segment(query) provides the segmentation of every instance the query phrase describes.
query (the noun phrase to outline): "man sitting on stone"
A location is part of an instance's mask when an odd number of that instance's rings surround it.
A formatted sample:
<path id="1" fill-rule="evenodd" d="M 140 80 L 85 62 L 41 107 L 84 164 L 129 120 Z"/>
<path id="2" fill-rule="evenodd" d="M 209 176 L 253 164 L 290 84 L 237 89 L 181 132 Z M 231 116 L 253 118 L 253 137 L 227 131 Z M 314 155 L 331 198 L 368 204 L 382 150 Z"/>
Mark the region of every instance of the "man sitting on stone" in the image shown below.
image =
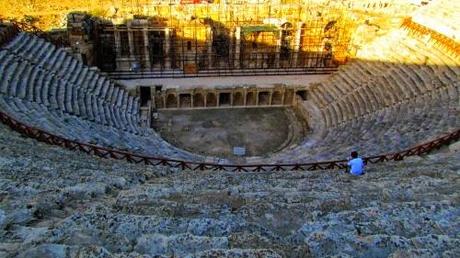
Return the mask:
<path id="1" fill-rule="evenodd" d="M 352 151 L 354 152 L 351 152 L 351 160 L 349 160 L 348 165 L 350 168 L 350 173 L 353 175 L 357 175 L 357 176 L 365 174 L 364 173 L 364 162 L 360 157 L 359 159 L 358 154 L 356 151 Z"/>

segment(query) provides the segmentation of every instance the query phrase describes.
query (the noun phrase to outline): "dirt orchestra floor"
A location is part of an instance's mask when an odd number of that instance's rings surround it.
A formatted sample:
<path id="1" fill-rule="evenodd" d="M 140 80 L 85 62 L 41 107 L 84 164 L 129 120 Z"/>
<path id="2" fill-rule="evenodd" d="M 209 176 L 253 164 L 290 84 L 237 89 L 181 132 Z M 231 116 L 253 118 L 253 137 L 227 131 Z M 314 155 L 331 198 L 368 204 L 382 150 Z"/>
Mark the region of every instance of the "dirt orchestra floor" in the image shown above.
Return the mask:
<path id="1" fill-rule="evenodd" d="M 153 122 L 153 126 L 165 140 L 176 146 L 195 153 L 212 156 L 231 158 L 237 158 L 233 154 L 233 147 L 242 147 L 246 148 L 246 156 L 260 156 L 277 151 L 292 143 L 290 138 L 293 138 L 293 129 L 289 125 L 293 119 L 297 119 L 290 108 L 255 108 L 188 110 L 165 110 L 159 112 L 159 119 Z"/>

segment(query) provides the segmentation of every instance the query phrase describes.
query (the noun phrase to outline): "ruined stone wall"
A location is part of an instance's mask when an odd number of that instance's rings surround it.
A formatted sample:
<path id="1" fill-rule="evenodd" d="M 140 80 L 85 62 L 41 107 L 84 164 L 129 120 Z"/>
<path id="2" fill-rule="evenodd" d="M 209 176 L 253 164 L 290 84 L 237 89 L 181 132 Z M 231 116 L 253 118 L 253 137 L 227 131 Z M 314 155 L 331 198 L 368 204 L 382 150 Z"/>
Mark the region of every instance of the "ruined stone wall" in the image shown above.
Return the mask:
<path id="1" fill-rule="evenodd" d="M 274 85 L 254 85 L 252 86 L 239 86 L 224 88 L 195 88 L 191 89 L 171 88 L 159 89 L 151 86 L 153 107 L 157 109 L 182 109 L 205 108 L 235 108 L 258 107 L 283 106 L 291 106 L 296 105 L 297 96 L 304 99 L 306 98 L 306 86 Z"/>
<path id="2" fill-rule="evenodd" d="M 107 21 L 79 14 L 70 14 L 68 24 L 71 44 L 75 52 L 80 55 L 88 55 L 96 61 L 91 62 L 106 71 L 158 71 L 179 69 L 187 73 L 196 73 L 200 70 L 223 69 L 250 69 L 311 68 L 332 67 L 345 62 L 349 54 L 348 49 L 354 23 L 346 14 L 339 10 L 333 10 L 323 14 L 319 13 L 302 21 L 279 18 L 268 18 L 257 21 L 229 21 L 192 17 L 179 23 L 174 19 L 165 20 L 157 17 L 145 17 L 127 21 L 117 25 L 115 20 Z"/>
<path id="3" fill-rule="evenodd" d="M 424 9 L 422 1 L 385 1 L 370 0 L 366 1 L 311 1 L 303 4 L 299 2 L 263 3 L 256 4 L 249 2 L 194 4 L 179 4 L 167 5 L 163 1 L 154 6 L 145 4 L 142 8 L 132 9 L 120 8 L 107 19 L 103 19 L 94 39 L 86 48 L 73 46 L 75 50 L 85 52 L 81 54 L 94 56 L 94 64 L 106 71 L 141 71 L 158 72 L 178 70 L 186 74 L 193 74 L 208 70 L 259 69 L 328 68 L 343 64 L 355 55 L 357 51 L 377 38 L 401 26 L 404 19 L 412 15 L 413 10 Z"/>

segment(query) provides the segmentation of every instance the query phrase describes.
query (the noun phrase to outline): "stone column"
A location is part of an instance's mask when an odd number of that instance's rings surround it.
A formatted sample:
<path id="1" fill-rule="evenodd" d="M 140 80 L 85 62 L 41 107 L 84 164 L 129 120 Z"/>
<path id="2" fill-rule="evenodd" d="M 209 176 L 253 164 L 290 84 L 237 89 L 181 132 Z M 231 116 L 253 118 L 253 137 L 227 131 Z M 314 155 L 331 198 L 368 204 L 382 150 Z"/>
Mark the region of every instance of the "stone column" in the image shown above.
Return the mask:
<path id="1" fill-rule="evenodd" d="M 286 92 L 284 88 L 283 89 L 281 92 L 281 104 L 284 105 L 285 103 L 284 104 L 285 96 Z"/>
<path id="2" fill-rule="evenodd" d="M 211 27 L 208 27 L 207 30 L 207 45 L 208 63 L 208 68 L 211 68 L 212 66 L 212 50 L 213 36 L 213 32 Z"/>
<path id="3" fill-rule="evenodd" d="M 303 22 L 299 22 L 297 26 L 297 28 L 295 36 L 293 49 L 294 51 L 293 59 L 293 63 L 294 67 L 297 67 L 298 58 L 299 50 L 300 52 L 301 37 Z"/>
<path id="4" fill-rule="evenodd" d="M 239 67 L 240 69 L 240 53 L 241 35 L 241 27 L 237 26 L 235 30 L 235 52 L 234 63 L 234 67 L 238 69 Z"/>
<path id="5" fill-rule="evenodd" d="M 143 30 L 144 46 L 144 56 L 145 68 L 150 68 L 150 62 L 149 45 L 148 33 L 148 29 L 146 26 Z"/>
<path id="6" fill-rule="evenodd" d="M 193 108 L 194 108 L 194 96 L 193 91 L 191 94 L 190 92 L 190 97 L 191 97 L 190 101 L 191 101 L 190 107 Z"/>
<path id="7" fill-rule="evenodd" d="M 129 51 L 128 65 L 128 69 L 130 69 L 131 71 L 132 66 L 135 61 L 134 52 L 134 45 L 133 32 L 130 27 L 130 25 L 128 25 L 127 30 L 128 35 Z"/>
<path id="8" fill-rule="evenodd" d="M 275 67 L 278 68 L 279 66 L 280 58 L 280 54 L 282 38 L 282 30 L 280 30 L 278 36 L 278 38 L 276 42 L 275 57 Z"/>
<path id="9" fill-rule="evenodd" d="M 114 26 L 114 34 L 115 46 L 116 56 L 117 58 L 121 57 L 121 44 L 120 33 L 117 29 L 115 25 Z"/>
<path id="10" fill-rule="evenodd" d="M 130 58 L 134 58 L 134 45 L 133 32 L 129 26 L 127 29 L 129 45 L 129 48 Z"/>
<path id="11" fill-rule="evenodd" d="M 152 102 L 152 107 L 156 107 L 156 96 L 155 98 L 156 94 L 155 87 L 151 86 L 150 87 L 150 98 Z"/>
<path id="12" fill-rule="evenodd" d="M 270 90 L 269 95 L 269 106 L 273 105 L 272 104 L 273 90 Z"/>
<path id="13" fill-rule="evenodd" d="M 235 43 L 234 36 L 235 34 L 232 28 L 229 33 L 230 40 L 229 53 L 229 58 L 233 58 L 233 47 Z M 232 62 L 231 64 L 233 64 Z"/>
<path id="14" fill-rule="evenodd" d="M 171 46 L 170 37 L 170 30 L 171 29 L 167 28 L 164 30 L 165 34 L 165 41 L 164 48 L 163 53 L 164 51 L 164 56 L 165 68 L 171 68 L 170 59 L 171 61 L 170 54 L 170 44 Z"/>

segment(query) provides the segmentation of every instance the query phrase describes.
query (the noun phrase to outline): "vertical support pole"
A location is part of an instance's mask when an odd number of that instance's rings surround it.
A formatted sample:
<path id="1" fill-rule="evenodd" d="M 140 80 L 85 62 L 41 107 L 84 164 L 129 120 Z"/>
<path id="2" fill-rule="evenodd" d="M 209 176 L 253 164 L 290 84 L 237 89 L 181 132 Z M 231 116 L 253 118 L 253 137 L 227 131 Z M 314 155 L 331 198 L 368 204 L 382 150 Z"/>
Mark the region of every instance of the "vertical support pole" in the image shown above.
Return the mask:
<path id="1" fill-rule="evenodd" d="M 281 28 L 278 35 L 278 38 L 276 42 L 275 57 L 275 67 L 278 68 L 279 68 L 280 64 L 280 56 L 281 46 L 283 30 Z"/>
<path id="2" fill-rule="evenodd" d="M 301 34 L 302 30 L 303 22 L 298 22 L 295 37 L 293 49 L 294 51 L 293 60 L 293 64 L 291 64 L 295 67 L 297 67 L 298 61 L 298 57 L 300 49 L 301 39 Z"/>
<path id="3" fill-rule="evenodd" d="M 233 46 L 235 45 L 235 41 L 234 38 L 235 34 L 233 29 L 230 29 L 229 35 L 231 42 L 230 46 L 229 47 L 229 58 L 226 69 L 227 68 L 232 68 L 234 64 L 233 59 L 234 61 L 233 50 Z"/>
<path id="4" fill-rule="evenodd" d="M 170 53 L 170 48 L 171 44 L 170 39 L 170 30 L 169 28 L 165 28 L 164 32 L 165 34 L 165 38 L 164 51 L 164 56 L 165 68 L 171 68 L 171 67 L 170 60 L 171 62 Z"/>
<path id="5" fill-rule="evenodd" d="M 130 58 L 128 59 L 130 60 L 129 63 L 130 63 L 129 67 L 131 68 L 132 66 L 132 62 L 136 61 L 135 60 L 134 53 L 134 48 L 133 31 L 132 31 L 130 26 L 128 23 L 127 31 L 128 35 L 129 51 Z"/>
<path id="6" fill-rule="evenodd" d="M 206 68 L 211 68 L 212 66 L 212 50 L 213 36 L 213 32 L 211 27 L 208 27 L 207 30 L 207 49 L 208 63 L 208 67 Z"/>
<path id="7" fill-rule="evenodd" d="M 188 55 L 188 49 L 187 52 L 184 50 L 185 31 L 184 27 L 183 29 L 182 27 L 182 31 L 181 48 L 181 62 L 181 66 L 180 66 L 183 71 L 184 69 L 184 67 L 187 61 Z"/>
<path id="8" fill-rule="evenodd" d="M 144 56 L 145 68 L 147 68 L 149 69 L 151 64 L 150 59 L 149 46 L 148 29 L 147 27 L 144 27 L 143 31 L 144 45 Z"/>
<path id="9" fill-rule="evenodd" d="M 286 91 L 284 86 L 282 89 L 281 100 L 281 104 L 283 105 L 286 103 L 284 103 Z"/>
<path id="10" fill-rule="evenodd" d="M 116 56 L 117 58 L 121 57 L 121 44 L 120 33 L 117 28 L 115 24 L 114 26 L 114 31 L 115 47 Z"/>
<path id="11" fill-rule="evenodd" d="M 235 45 L 235 52 L 234 67 L 238 69 L 240 68 L 240 53 L 241 35 L 241 28 L 239 25 L 237 28 L 236 26 L 235 33 L 236 42 Z"/>
<path id="12" fill-rule="evenodd" d="M 156 97 L 155 99 L 156 93 L 155 88 L 154 86 L 150 86 L 150 98 L 152 105 L 153 108 L 157 107 L 156 102 Z"/>
<path id="13" fill-rule="evenodd" d="M 130 58 L 134 58 L 134 45 L 133 32 L 130 27 L 128 27 L 127 32 L 128 32 L 128 36 L 129 48 Z"/>

